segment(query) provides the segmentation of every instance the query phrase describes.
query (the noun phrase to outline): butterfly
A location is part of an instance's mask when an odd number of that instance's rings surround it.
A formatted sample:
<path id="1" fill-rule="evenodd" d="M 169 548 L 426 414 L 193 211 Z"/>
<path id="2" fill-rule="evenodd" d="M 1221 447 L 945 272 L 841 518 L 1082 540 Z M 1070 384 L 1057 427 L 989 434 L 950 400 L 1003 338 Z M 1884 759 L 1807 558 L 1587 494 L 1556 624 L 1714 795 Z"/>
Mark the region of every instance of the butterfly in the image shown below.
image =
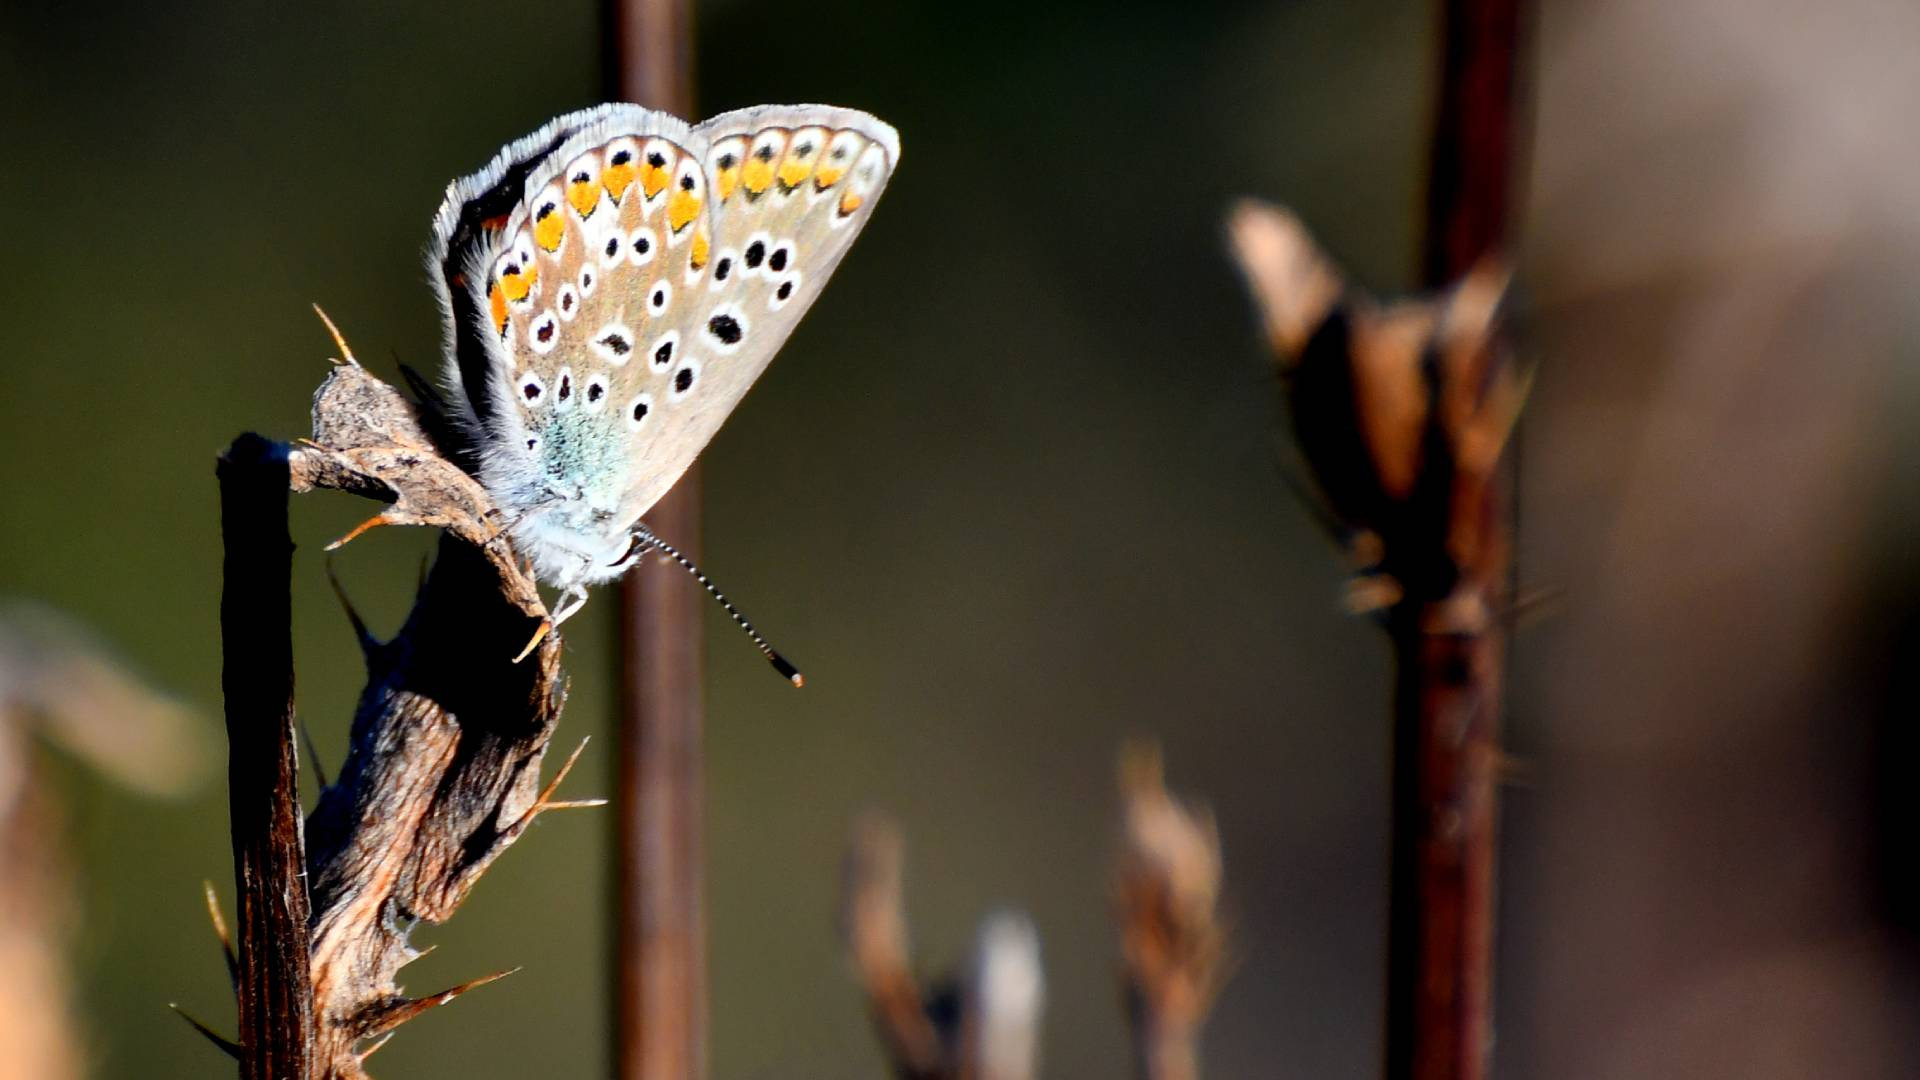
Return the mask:
<path id="1" fill-rule="evenodd" d="M 864 112 L 820 105 L 762 106 L 725 113 L 697 125 L 632 104 L 610 103 L 561 116 L 502 149 L 484 169 L 451 183 L 435 219 L 426 260 L 443 314 L 446 360 L 438 413 L 455 457 L 474 474 L 505 515 L 509 535 L 540 581 L 563 591 L 551 621 L 556 625 L 580 609 L 590 586 L 619 577 L 636 555 L 655 548 L 693 566 L 647 529 L 640 519 L 685 472 L 791 333 L 863 227 L 900 158 L 895 129 Z"/>

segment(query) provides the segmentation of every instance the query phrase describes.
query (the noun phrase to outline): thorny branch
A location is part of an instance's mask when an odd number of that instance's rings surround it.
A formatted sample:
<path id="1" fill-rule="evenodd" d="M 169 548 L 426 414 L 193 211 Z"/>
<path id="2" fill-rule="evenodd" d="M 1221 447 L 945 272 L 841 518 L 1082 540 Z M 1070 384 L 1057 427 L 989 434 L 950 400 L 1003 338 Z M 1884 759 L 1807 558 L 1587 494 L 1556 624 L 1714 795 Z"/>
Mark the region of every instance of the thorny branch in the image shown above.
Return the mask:
<path id="1" fill-rule="evenodd" d="M 1490 1027 L 1498 729 L 1510 539 L 1503 514 L 1502 457 L 1526 396 L 1528 377 L 1502 346 L 1498 331 L 1508 275 L 1498 258 L 1483 257 L 1452 286 L 1432 297 L 1381 305 L 1347 286 L 1293 214 L 1246 201 L 1230 217 L 1231 238 L 1275 351 L 1297 441 L 1325 505 L 1324 514 L 1355 563 L 1349 606 L 1381 617 L 1395 651 L 1392 863 L 1389 936 L 1387 1075 L 1394 1080 L 1477 1080 L 1485 1075 Z"/>
<path id="2" fill-rule="evenodd" d="M 437 558 L 399 635 L 386 643 L 360 632 L 369 677 L 354 717 L 348 758 L 306 821 L 306 877 L 311 896 L 311 970 L 316 1078 L 334 1080 L 365 1077 L 364 1060 L 402 1023 L 504 973 L 490 974 L 425 997 L 407 998 L 398 984 L 398 971 L 422 953 L 407 941 L 412 925 L 446 921 L 486 869 L 543 811 L 578 805 L 552 799 L 572 760 L 542 790 L 538 775 L 566 695 L 558 642 L 536 587 L 498 527 L 499 516 L 478 483 L 440 455 L 404 397 L 360 367 L 341 344 L 344 357 L 315 394 L 312 436 L 287 452 L 289 485 L 295 493 L 331 487 L 387 502 L 386 509 L 333 546 L 380 524 L 432 525 L 443 529 Z"/>

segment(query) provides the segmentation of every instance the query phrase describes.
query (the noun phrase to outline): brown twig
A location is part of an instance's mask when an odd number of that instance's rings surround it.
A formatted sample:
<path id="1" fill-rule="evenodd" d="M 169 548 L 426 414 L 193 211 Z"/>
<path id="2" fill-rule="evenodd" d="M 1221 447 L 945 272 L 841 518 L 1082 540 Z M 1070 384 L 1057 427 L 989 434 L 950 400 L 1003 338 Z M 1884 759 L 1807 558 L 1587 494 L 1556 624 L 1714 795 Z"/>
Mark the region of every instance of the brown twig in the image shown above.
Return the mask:
<path id="1" fill-rule="evenodd" d="M 707 1021 L 702 694 L 704 597 L 691 578 L 657 558 L 648 558 L 627 579 L 621 591 L 622 686 L 617 924 L 617 1075 L 626 1080 L 701 1080 L 707 1073 Z M 688 118 L 693 107 L 691 9 L 686 0 L 607 0 L 607 24 L 616 96 Z M 700 470 L 697 462 L 648 514 L 649 527 L 696 560 L 700 544 Z"/>
<path id="2" fill-rule="evenodd" d="M 231 831 L 237 881 L 239 1049 L 243 1080 L 304 1080 L 313 1075 L 315 1035 L 308 932 L 309 904 L 299 799 L 293 709 L 293 665 L 291 635 L 291 541 L 288 533 L 289 471 L 287 447 L 252 433 L 238 437 L 217 463 L 225 554 L 221 608 L 223 652 L 222 682 L 229 744 Z"/>
<path id="3" fill-rule="evenodd" d="M 1525 396 L 1527 381 L 1500 347 L 1496 330 L 1508 275 L 1495 259 L 1482 259 L 1450 290 L 1432 299 L 1380 306 L 1346 285 L 1297 219 L 1283 210 L 1248 202 L 1231 219 L 1232 240 L 1279 356 L 1298 443 L 1356 568 L 1349 606 L 1381 616 L 1395 651 L 1387 1066 L 1390 1080 L 1478 1080 L 1485 1075 L 1489 1023 L 1494 843 L 1503 616 L 1508 609 L 1508 537 L 1501 506 L 1500 460 Z"/>
<path id="4" fill-rule="evenodd" d="M 876 814 L 863 817 L 856 825 L 844 865 L 841 928 L 855 971 L 866 993 L 873 1022 L 894 1075 L 902 1080 L 1031 1080 L 1036 1071 L 1043 990 L 1037 933 L 1025 915 L 1003 911 L 986 917 L 977 934 L 973 958 L 963 978 L 935 990 L 924 989 L 912 976 L 902 885 L 904 842 L 900 829 L 892 820 Z"/>
<path id="5" fill-rule="evenodd" d="M 872 1018 L 896 1075 L 904 1080 L 928 1080 L 941 1076 L 947 1052 L 912 973 L 903 894 L 904 837 L 894 821 L 872 814 L 858 822 L 843 867 L 842 930 L 853 966 L 867 994 Z"/>
<path id="6" fill-rule="evenodd" d="M 400 635 L 382 644 L 356 624 L 370 672 L 353 724 L 348 758 L 306 822 L 307 851 L 273 878 L 312 906 L 281 931 L 275 972 L 300 972 L 304 1002 L 248 1023 L 249 881 L 244 874 L 241 907 L 242 1044 L 250 1056 L 305 1039 L 313 1066 L 251 1075 L 347 1080 L 365 1077 L 363 1062 L 396 1026 L 498 976 L 487 976 L 427 997 L 408 999 L 397 984 L 398 970 L 423 954 L 407 943 L 409 925 L 448 919 L 483 872 L 542 812 L 571 804 L 551 799 L 565 768 L 544 791 L 538 775 L 565 697 L 558 642 L 534 584 L 499 530 L 497 514 L 477 482 L 438 454 L 406 400 L 347 358 L 331 372 L 314 399 L 314 436 L 291 450 L 244 437 L 223 463 L 223 479 L 235 460 L 250 461 L 251 497 L 266 502 L 268 473 L 277 486 L 278 516 L 251 506 L 228 515 L 231 546 L 236 522 L 255 522 L 247 550 L 276 575 L 240 592 L 248 577 L 229 575 L 229 647 L 281 657 L 286 623 L 285 493 L 332 487 L 388 502 L 375 522 L 441 527 L 439 553 Z M 251 715 L 276 702 L 272 770 L 242 767 L 258 757 L 235 732 L 236 843 L 257 821 L 286 823 L 259 808 L 243 823 L 240 792 L 259 799 L 263 771 L 280 799 L 293 796 L 293 732 L 280 682 L 267 687 L 267 677 L 291 672 L 277 663 L 241 666 L 229 652 L 229 673 L 252 673 L 261 685 L 229 683 L 229 716 Z M 257 1038 L 264 1020 L 279 1025 Z M 290 831 L 298 855 L 298 817 Z"/>
<path id="7" fill-rule="evenodd" d="M 444 529 L 437 557 L 404 627 L 394 640 L 381 644 L 361 635 L 369 670 L 346 761 L 309 819 L 309 877 L 314 899 L 312 956 L 318 1047 L 327 1080 L 363 1077 L 363 1043 L 493 977 L 411 1001 L 399 991 L 397 971 L 420 955 L 406 940 L 408 923 L 445 921 L 479 877 L 550 803 L 542 799 L 538 774 L 565 699 L 559 645 L 535 586 L 506 541 L 485 492 L 466 474 L 438 455 L 404 398 L 350 361 L 334 370 L 315 398 L 313 440 L 293 453 L 295 491 L 328 486 L 390 500 L 378 520 L 387 524 L 431 524 Z M 538 635 L 538 643 L 522 661 L 515 660 Z"/>
<path id="8" fill-rule="evenodd" d="M 1123 834 L 1115 885 L 1124 972 L 1124 988 L 1134 1043 L 1136 1074 L 1144 1080 L 1197 1080 L 1199 1073 L 1198 1036 L 1223 977 L 1224 932 L 1218 912 L 1222 869 L 1218 835 L 1211 816 L 1177 801 L 1165 788 L 1160 754 L 1150 747 L 1133 747 L 1123 754 L 1119 779 L 1123 797 Z"/>

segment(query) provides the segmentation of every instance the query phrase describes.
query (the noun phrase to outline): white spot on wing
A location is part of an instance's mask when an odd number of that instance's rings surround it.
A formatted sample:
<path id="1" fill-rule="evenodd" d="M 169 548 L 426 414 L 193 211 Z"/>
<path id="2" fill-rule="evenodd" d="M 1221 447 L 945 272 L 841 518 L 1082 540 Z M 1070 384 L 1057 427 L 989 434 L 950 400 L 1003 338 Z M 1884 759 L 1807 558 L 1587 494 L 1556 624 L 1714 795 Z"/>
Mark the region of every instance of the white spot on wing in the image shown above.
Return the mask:
<path id="1" fill-rule="evenodd" d="M 641 392 L 625 409 L 627 425 L 631 430 L 636 430 L 642 426 L 651 414 L 653 402 L 651 393 Z"/>
<path id="2" fill-rule="evenodd" d="M 634 348 L 635 337 L 629 328 L 617 322 L 610 322 L 594 332 L 589 341 L 590 348 L 597 355 L 616 366 L 623 366 L 631 356 Z"/>
<path id="3" fill-rule="evenodd" d="M 552 310 L 545 310 L 529 323 L 527 331 L 527 342 L 537 354 L 544 354 L 551 352 L 561 339 L 559 324 Z"/>

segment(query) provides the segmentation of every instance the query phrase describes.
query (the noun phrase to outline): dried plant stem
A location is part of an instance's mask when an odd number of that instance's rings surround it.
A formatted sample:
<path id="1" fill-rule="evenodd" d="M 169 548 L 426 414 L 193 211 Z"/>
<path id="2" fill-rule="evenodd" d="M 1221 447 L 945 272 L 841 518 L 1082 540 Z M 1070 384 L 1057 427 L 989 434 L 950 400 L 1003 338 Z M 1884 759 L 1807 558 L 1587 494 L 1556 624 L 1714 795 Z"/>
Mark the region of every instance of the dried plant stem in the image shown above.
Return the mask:
<path id="1" fill-rule="evenodd" d="M 1217 910 L 1223 869 L 1218 834 L 1211 816 L 1174 798 L 1164 785 L 1162 764 L 1157 749 L 1134 745 L 1122 755 L 1120 775 L 1123 810 L 1122 841 L 1114 880 L 1128 1014 L 1133 1034 L 1135 1073 L 1142 1080 L 1199 1080 L 1199 1035 L 1222 979 L 1225 933 Z"/>
<path id="2" fill-rule="evenodd" d="M 870 1013 L 892 1074 L 900 1080 L 1032 1080 L 1037 1073 L 1039 1023 L 1045 996 L 1037 933 L 1028 917 L 1008 910 L 991 914 L 979 924 L 973 956 L 964 974 L 934 989 L 923 989 L 912 975 L 903 889 L 904 839 L 898 824 L 875 813 L 858 822 L 844 863 L 841 926 L 851 961 L 867 995 Z"/>
<path id="3" fill-rule="evenodd" d="M 1489 1049 L 1497 810 L 1499 693 L 1502 637 L 1494 624 L 1477 633 L 1434 632 L 1422 626 L 1417 612 L 1393 619 L 1392 634 L 1398 670 L 1394 704 L 1393 819 L 1389 947 L 1388 1077 L 1421 1080 L 1479 1080 L 1486 1075 Z"/>
<path id="4" fill-rule="evenodd" d="M 1454 537 L 1466 532 L 1475 538 L 1471 572 L 1461 582 L 1401 582 L 1410 601 L 1395 608 L 1387 619 L 1397 670 L 1394 704 L 1393 806 L 1388 995 L 1388 1077 L 1392 1080 L 1482 1080 L 1488 1073 L 1491 1033 L 1498 769 L 1504 645 L 1501 617 L 1459 619 L 1461 607 L 1502 614 L 1510 605 L 1508 528 L 1502 474 L 1462 468 L 1442 504 Z M 1425 284 L 1438 290 L 1461 279 L 1505 241 L 1516 143 L 1515 78 L 1523 0 L 1443 0 L 1442 61 L 1429 176 Z"/>
<path id="5" fill-rule="evenodd" d="M 218 464 L 225 560 L 221 613 L 232 838 L 238 893 L 238 1042 L 242 1080 L 306 1080 L 314 1073 L 315 1031 L 308 935 L 309 903 L 298 792 L 294 724 L 290 597 L 292 545 L 288 532 L 289 470 L 287 447 L 248 433 L 237 438 Z"/>
<path id="6" fill-rule="evenodd" d="M 438 454 L 405 399 L 347 358 L 323 384 L 314 402 L 314 437 L 291 449 L 250 435 L 238 439 L 220 465 L 228 555 L 223 617 L 236 853 L 240 881 L 238 970 L 243 1077 L 277 1080 L 360 1080 L 366 1060 L 397 1026 L 500 975 L 488 975 L 412 1000 L 401 993 L 397 973 L 421 954 L 407 942 L 412 924 L 447 920 L 485 870 L 543 812 L 569 805 L 552 799 L 565 768 L 543 791 L 538 775 L 564 700 L 559 646 L 536 588 L 496 526 L 497 515 L 477 482 Z M 286 531 L 287 493 L 334 487 L 389 503 L 370 524 L 433 525 L 443 530 L 438 556 L 398 637 L 379 643 L 354 619 L 369 670 L 344 765 L 305 823 L 304 850 L 296 787 L 289 614 L 290 545 Z"/>
<path id="7" fill-rule="evenodd" d="M 707 1072 L 702 646 L 706 600 L 692 578 L 658 558 L 645 558 L 621 589 L 622 686 L 617 924 L 617 1075 L 626 1080 L 701 1080 Z M 688 117 L 692 110 L 691 11 L 687 0 L 608 0 L 608 25 L 617 97 Z M 700 538 L 700 470 L 696 464 L 648 514 L 652 529 L 697 560 Z"/>

